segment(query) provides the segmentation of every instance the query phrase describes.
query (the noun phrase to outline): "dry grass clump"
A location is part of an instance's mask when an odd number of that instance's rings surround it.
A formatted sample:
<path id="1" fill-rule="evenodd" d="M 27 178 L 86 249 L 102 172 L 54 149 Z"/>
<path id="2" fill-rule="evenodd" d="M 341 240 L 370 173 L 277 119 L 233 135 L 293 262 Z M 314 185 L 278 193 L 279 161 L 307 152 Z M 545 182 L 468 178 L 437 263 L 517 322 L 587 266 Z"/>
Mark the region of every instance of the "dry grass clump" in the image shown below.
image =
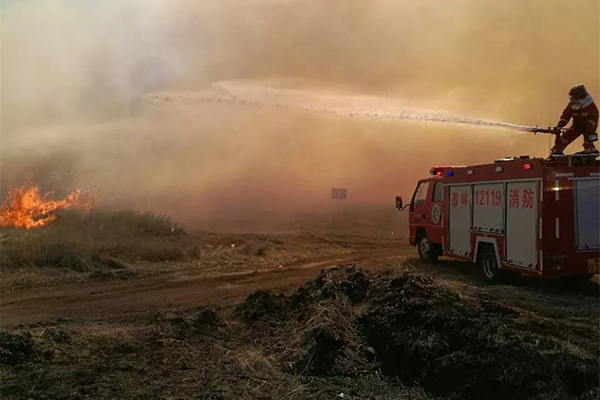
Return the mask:
<path id="1" fill-rule="evenodd" d="M 224 316 L 204 308 L 168 318 L 160 318 L 135 326 L 116 323 L 110 324 L 41 326 L 12 334 L 33 338 L 33 353 L 12 366 L 0 365 L 0 378 L 2 382 L 2 399 L 42 398 L 81 399 L 108 399 L 121 398 L 138 399 L 163 398 L 184 399 L 191 398 L 220 400 L 231 399 L 257 400 L 276 399 L 296 400 L 315 399 L 330 399 L 427 400 L 431 399 L 422 390 L 410 388 L 373 376 L 358 376 L 351 379 L 335 376 L 306 378 L 287 369 L 270 348 L 248 342 L 243 334 L 244 328 L 231 321 L 223 322 Z M 229 335 L 221 334 L 226 329 Z"/>
<path id="2" fill-rule="evenodd" d="M 356 322 L 357 313 L 348 303 L 332 301 L 327 301 L 313 305 L 304 318 L 300 316 L 298 326 L 290 341 L 289 348 L 283 354 L 283 358 L 290 361 L 294 372 L 303 375 L 326 377 L 327 376 L 352 376 L 373 370 L 373 353 L 361 334 L 360 327 Z"/>
<path id="3" fill-rule="evenodd" d="M 0 368 L 3 399 L 38 398 L 191 398 L 214 399 L 329 399 L 428 400 L 433 398 L 446 400 L 565 399 L 589 400 L 598 398 L 598 328 L 594 321 L 560 316 L 506 305 L 506 297 L 461 296 L 456 290 L 435 279 L 412 272 L 374 276 L 353 266 L 326 269 L 290 297 L 266 291 L 254 292 L 234 310 L 200 307 L 190 310 L 173 310 L 136 320 L 136 326 L 125 322 L 95 323 L 83 329 L 74 324 L 40 326 L 0 334 L 0 356 L 8 355 Z"/>
<path id="4" fill-rule="evenodd" d="M 35 356 L 35 343 L 31 336 L 30 332 L 11 332 L 2 330 L 0 333 L 0 366 L 14 367 L 29 360 Z"/>
<path id="5" fill-rule="evenodd" d="M 184 260 L 198 257 L 199 249 L 178 239 L 185 235 L 184 229 L 172 222 L 165 216 L 148 213 L 143 214 L 127 211 L 113 213 L 96 211 L 87 215 L 76 212 L 63 212 L 58 219 L 47 226 L 35 229 L 27 230 L 4 228 L 0 232 L 0 266 L 9 268 L 28 267 L 56 267 L 79 271 L 91 271 L 123 268 L 125 262 L 138 260 L 155 261 Z"/>
<path id="6" fill-rule="evenodd" d="M 263 257 L 267 255 L 269 251 L 269 247 L 267 243 L 263 242 L 246 242 L 241 247 L 243 254 L 252 256 Z"/>
<path id="7" fill-rule="evenodd" d="M 449 399 L 568 399 L 590 399 L 599 394 L 597 330 L 578 324 L 576 332 L 565 337 L 564 321 L 556 321 L 549 317 L 507 306 L 500 301 L 464 296 L 430 277 L 407 271 L 398 275 L 372 275 L 355 267 L 325 269 L 290 298 L 262 291 L 250 295 L 238 310 L 255 340 L 270 348 L 294 373 L 308 377 L 357 376 L 381 373 L 410 385 L 417 384 L 433 395 Z M 264 329 L 270 325 L 276 329 Z"/>

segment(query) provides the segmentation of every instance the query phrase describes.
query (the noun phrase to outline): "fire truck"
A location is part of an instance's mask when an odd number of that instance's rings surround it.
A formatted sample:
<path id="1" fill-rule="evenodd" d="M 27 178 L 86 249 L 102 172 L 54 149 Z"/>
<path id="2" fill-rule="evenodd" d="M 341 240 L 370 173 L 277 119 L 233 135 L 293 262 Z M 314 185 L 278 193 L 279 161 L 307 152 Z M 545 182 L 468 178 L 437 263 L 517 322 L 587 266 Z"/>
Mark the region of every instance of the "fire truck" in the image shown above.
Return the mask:
<path id="1" fill-rule="evenodd" d="M 517 274 L 547 277 L 571 277 L 590 278 L 599 272 L 600 258 L 600 165 L 594 156 L 586 159 L 584 155 L 557 155 L 545 159 L 526 156 L 504 158 L 488 164 L 456 167 L 450 166 L 438 166 L 431 168 L 429 177 L 419 181 L 409 204 L 403 205 L 402 197 L 396 197 L 396 206 L 400 211 L 409 207 L 409 242 L 417 247 L 419 256 L 422 261 L 431 263 L 444 256 L 475 263 L 479 266 L 486 282 L 504 282 Z"/>

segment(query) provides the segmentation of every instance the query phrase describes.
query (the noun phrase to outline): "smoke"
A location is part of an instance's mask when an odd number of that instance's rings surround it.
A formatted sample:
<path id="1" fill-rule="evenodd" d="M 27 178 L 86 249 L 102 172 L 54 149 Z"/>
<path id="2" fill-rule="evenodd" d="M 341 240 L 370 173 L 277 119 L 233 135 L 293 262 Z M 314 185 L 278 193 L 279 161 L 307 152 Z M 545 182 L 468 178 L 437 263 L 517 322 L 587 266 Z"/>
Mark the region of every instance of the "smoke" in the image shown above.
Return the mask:
<path id="1" fill-rule="evenodd" d="M 292 217 L 301 211 L 331 210 L 330 187 L 348 187 L 350 204 L 388 204 L 396 193 L 409 196 L 416 182 L 434 164 L 474 164 L 509 155 L 526 154 L 545 155 L 549 139 L 495 129 L 397 121 L 362 120 L 301 110 L 211 102 L 186 102 L 183 93 L 223 91 L 222 80 L 247 80 L 255 85 L 356 96 L 369 108 L 371 99 L 386 96 L 411 108 L 441 111 L 520 124 L 554 124 L 566 101 L 566 92 L 575 83 L 584 83 L 595 97 L 600 96 L 600 57 L 599 6 L 596 0 L 506 0 L 498 3 L 473 0 L 338 0 L 320 1 L 228 0 L 199 2 L 191 0 L 72 1 L 68 0 L 10 0 L 2 2 L 2 192 L 28 181 L 62 193 L 75 188 L 98 187 L 102 206 L 164 212 L 186 224 L 214 229 L 249 218 L 251 227 Z M 170 93 L 155 104 L 144 104 L 145 94 L 165 90 Z M 145 113 L 131 118 L 132 110 Z"/>
<path id="2" fill-rule="evenodd" d="M 378 0 L 367 2 L 356 0 L 331 0 L 326 1 L 282 2 L 276 7 L 270 7 L 253 14 L 245 10 L 234 24 L 224 25 L 223 34 L 232 51 L 227 53 L 225 63 L 215 65 L 213 73 L 222 78 L 245 76 L 251 78 L 293 77 L 304 80 L 310 89 L 319 83 L 328 86 L 335 85 L 363 92 L 392 95 L 413 100 L 419 104 L 439 104 L 458 112 L 523 122 L 554 120 L 556 111 L 565 100 L 565 92 L 576 82 L 585 82 L 595 94 L 599 88 L 599 2 L 592 0 L 577 0 L 570 2 L 559 0 L 510 0 L 499 2 L 485 2 L 474 0 L 450 0 L 441 2 L 436 0 Z"/>
<path id="3" fill-rule="evenodd" d="M 167 6 L 166 2 L 154 0 L 110 1 L 89 1 L 45 0 L 13 1 L 2 3 L 2 82 L 3 124 L 8 129 L 39 122 L 42 126 L 51 122 L 106 118 L 122 115 L 134 97 L 150 90 L 163 89 L 186 69 L 186 52 L 173 43 L 177 19 L 184 16 L 183 12 Z"/>

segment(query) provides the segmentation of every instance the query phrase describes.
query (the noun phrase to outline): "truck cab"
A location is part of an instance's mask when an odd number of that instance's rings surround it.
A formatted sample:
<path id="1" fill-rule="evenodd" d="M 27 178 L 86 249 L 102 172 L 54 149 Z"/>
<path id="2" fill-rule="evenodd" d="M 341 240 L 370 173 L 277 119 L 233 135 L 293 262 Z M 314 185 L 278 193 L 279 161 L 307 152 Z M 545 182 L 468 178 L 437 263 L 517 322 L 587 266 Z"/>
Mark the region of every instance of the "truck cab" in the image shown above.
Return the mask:
<path id="1" fill-rule="evenodd" d="M 413 245 L 418 245 L 418 249 L 419 255 L 423 260 L 433 262 L 441 255 L 443 250 L 442 244 L 443 180 L 443 168 L 449 167 L 433 167 L 430 171 L 430 176 L 418 182 L 409 204 L 409 242 Z"/>

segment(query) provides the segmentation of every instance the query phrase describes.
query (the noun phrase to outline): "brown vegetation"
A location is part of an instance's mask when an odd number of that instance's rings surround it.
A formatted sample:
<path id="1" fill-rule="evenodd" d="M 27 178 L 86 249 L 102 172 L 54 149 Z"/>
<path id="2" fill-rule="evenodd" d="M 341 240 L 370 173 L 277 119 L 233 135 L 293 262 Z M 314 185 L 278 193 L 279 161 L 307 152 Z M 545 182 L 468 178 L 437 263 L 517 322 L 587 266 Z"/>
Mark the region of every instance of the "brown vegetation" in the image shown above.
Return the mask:
<path id="1" fill-rule="evenodd" d="M 325 270 L 295 293 L 285 296 L 263 291 L 252 294 L 234 310 L 200 307 L 191 310 L 153 314 L 131 325 L 123 322 L 101 328 L 97 325 L 69 325 L 58 321 L 2 334 L 2 396 L 7 399 L 39 396 L 68 398 L 157 397 L 220 399 L 314 398 L 385 399 L 515 399 L 593 399 L 598 397 L 598 329 L 591 308 L 585 316 L 570 317 L 568 311 L 542 304 L 506 304 L 505 299 L 489 293 L 483 300 L 476 291 L 457 289 L 440 281 L 410 271 L 375 275 L 351 266 Z"/>

